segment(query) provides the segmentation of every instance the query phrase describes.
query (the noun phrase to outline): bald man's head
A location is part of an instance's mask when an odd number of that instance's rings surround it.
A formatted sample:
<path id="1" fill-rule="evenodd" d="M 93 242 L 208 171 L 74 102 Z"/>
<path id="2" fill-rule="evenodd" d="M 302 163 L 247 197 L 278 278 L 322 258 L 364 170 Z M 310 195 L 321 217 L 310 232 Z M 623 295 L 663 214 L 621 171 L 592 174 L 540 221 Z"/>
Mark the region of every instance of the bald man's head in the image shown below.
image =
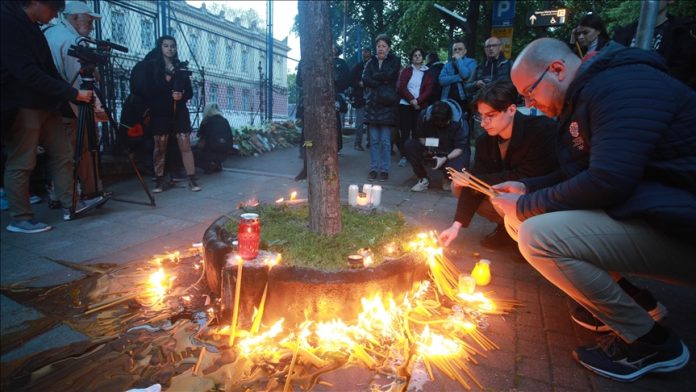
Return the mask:
<path id="1" fill-rule="evenodd" d="M 527 106 L 534 106 L 549 116 L 557 116 L 561 110 L 566 90 L 572 81 L 581 63 L 579 59 L 564 42 L 550 38 L 541 38 L 530 43 L 519 55 L 512 66 L 511 75 L 512 80 L 519 93 L 525 97 Z"/>
<path id="2" fill-rule="evenodd" d="M 536 69 L 543 69 L 554 60 L 561 59 L 565 60 L 569 58 L 577 58 L 570 48 L 567 44 L 559 40 L 551 38 L 541 38 L 534 41 L 525 47 L 514 62 L 513 68 L 518 67 L 523 63 Z"/>

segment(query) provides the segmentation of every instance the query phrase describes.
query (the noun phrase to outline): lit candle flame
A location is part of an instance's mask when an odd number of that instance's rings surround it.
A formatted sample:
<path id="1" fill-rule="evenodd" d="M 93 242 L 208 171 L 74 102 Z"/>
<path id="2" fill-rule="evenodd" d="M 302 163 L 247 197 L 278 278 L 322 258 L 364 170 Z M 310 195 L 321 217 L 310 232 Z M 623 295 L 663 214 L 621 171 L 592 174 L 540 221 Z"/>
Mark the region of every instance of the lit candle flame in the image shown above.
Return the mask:
<path id="1" fill-rule="evenodd" d="M 297 192 L 295 191 L 293 191 L 290 196 L 290 200 L 292 201 L 296 200 Z"/>

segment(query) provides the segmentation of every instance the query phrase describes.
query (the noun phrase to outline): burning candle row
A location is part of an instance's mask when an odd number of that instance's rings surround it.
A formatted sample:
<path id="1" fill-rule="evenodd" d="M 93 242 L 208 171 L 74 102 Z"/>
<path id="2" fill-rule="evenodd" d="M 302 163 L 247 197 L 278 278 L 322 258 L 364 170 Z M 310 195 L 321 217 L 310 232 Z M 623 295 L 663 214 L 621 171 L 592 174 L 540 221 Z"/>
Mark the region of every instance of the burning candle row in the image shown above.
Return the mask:
<path id="1" fill-rule="evenodd" d="M 379 185 L 364 184 L 360 193 L 358 185 L 351 184 L 348 189 L 348 197 L 349 205 L 355 207 L 378 207 L 381 203 L 382 187 Z"/>

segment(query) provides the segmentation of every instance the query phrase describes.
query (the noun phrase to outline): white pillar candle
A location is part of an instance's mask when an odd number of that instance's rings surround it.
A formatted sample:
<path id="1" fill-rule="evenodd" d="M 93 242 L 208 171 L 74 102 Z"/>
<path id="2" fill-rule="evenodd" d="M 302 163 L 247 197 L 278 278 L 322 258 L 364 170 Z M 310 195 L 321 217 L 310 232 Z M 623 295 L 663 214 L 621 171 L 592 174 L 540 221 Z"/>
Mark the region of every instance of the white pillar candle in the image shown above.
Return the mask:
<path id="1" fill-rule="evenodd" d="M 374 207 L 378 207 L 381 203 L 382 191 L 382 187 L 379 185 L 373 185 L 371 191 L 370 196 L 370 200 L 371 202 Z"/>
<path id="2" fill-rule="evenodd" d="M 364 207 L 368 205 L 369 203 L 369 197 L 366 193 L 362 192 L 360 192 L 357 196 L 356 200 L 356 204 L 357 206 Z"/>
<path id="3" fill-rule="evenodd" d="M 366 194 L 367 196 L 368 204 L 371 198 L 371 193 L 372 185 L 370 184 L 364 184 L 362 190 L 362 192 Z"/>
<path id="4" fill-rule="evenodd" d="M 348 190 L 348 202 L 350 206 L 355 206 L 356 204 L 357 197 L 358 193 L 358 186 L 354 184 L 350 184 Z"/>

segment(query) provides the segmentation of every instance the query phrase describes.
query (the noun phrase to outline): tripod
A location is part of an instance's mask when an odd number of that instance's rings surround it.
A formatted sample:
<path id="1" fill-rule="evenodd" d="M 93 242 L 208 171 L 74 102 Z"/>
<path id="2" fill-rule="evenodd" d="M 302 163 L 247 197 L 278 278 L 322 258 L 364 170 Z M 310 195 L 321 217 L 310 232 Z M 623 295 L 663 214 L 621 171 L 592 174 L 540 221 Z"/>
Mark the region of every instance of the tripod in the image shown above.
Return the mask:
<path id="1" fill-rule="evenodd" d="M 77 186 L 79 169 L 82 157 L 83 142 L 86 134 L 87 138 L 87 147 L 90 154 L 94 184 L 98 188 L 99 180 L 99 151 L 96 134 L 96 127 L 94 119 L 94 109 L 93 102 L 89 103 L 84 103 L 80 102 L 78 105 L 78 113 L 75 148 L 74 155 L 74 164 L 72 194 L 72 201 L 70 209 L 70 215 L 71 219 L 75 215 L 78 198 Z M 150 203 L 145 203 L 116 198 L 104 193 L 102 189 L 94 189 L 97 193 L 102 195 L 106 200 L 97 206 L 102 206 L 109 198 L 118 201 L 155 206 L 155 201 L 140 173 L 134 160 L 132 151 L 128 151 L 128 158 L 139 182 L 149 199 Z M 82 79 L 80 89 L 93 91 L 98 95 L 100 95 L 95 86 L 94 72 L 95 64 L 86 64 L 80 61 L 81 64 L 80 75 Z M 109 122 L 113 128 L 116 124 L 104 100 L 100 97 L 100 99 L 108 116 Z"/>

